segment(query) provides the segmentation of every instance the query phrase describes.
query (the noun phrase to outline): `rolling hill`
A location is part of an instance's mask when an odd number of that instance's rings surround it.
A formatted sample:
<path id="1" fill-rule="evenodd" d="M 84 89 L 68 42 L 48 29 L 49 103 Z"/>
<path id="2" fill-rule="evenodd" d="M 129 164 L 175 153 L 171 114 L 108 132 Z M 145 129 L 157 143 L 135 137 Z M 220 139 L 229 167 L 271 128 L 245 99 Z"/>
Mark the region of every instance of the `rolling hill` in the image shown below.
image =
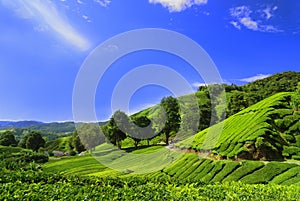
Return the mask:
<path id="1" fill-rule="evenodd" d="M 268 184 L 295 185 L 300 185 L 300 165 L 296 163 L 274 162 L 265 163 L 260 161 L 248 161 L 214 160 L 202 158 L 198 155 L 194 153 L 186 153 L 177 160 L 161 170 L 161 171 L 145 174 L 139 174 L 134 176 L 147 176 L 165 178 L 163 177 L 174 178 L 183 181 L 209 183 L 219 183 L 234 182 L 238 181 L 249 184 Z M 97 156 L 88 156 L 68 157 L 57 160 L 52 160 L 42 166 L 45 172 L 54 173 L 62 173 L 66 175 L 79 175 L 103 177 L 128 177 L 133 175 L 125 172 L 119 172 L 104 166 L 97 161 Z M 132 152 L 132 153 L 137 155 L 152 152 L 155 147 L 151 147 Z M 159 164 L 161 160 L 159 156 L 150 161 L 145 163 L 150 165 L 155 163 Z M 136 164 L 137 161 L 131 160 L 127 162 L 128 166 L 132 164 Z M 125 162 L 120 158 L 119 164 L 121 165 Z M 167 148 L 162 148 L 162 150 L 167 150 Z"/>
<path id="2" fill-rule="evenodd" d="M 0 131 L 1 129 L 14 128 L 24 128 L 43 124 L 43 122 L 35 121 L 0 121 Z"/>
<path id="3" fill-rule="evenodd" d="M 209 136 L 208 135 L 209 130 L 218 129 L 218 124 L 199 132 L 198 134 L 187 139 L 177 144 L 176 146 L 182 149 L 192 149 L 196 151 L 212 150 L 213 155 L 224 159 L 228 158 L 233 159 L 275 160 L 282 160 L 286 158 L 300 159 L 300 112 L 294 112 L 290 105 L 290 101 L 291 93 L 286 92 L 282 92 L 265 99 L 254 105 L 230 117 L 224 121 L 224 127 L 221 135 L 218 141 L 214 145 L 214 132 L 211 132 Z"/>

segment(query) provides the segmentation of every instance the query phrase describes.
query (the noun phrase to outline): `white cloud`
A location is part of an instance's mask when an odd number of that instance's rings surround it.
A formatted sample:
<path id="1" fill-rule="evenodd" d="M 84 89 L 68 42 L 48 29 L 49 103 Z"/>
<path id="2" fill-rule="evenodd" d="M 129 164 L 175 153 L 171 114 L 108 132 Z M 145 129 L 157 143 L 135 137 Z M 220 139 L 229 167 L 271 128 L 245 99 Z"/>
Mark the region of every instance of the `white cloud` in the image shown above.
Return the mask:
<path id="1" fill-rule="evenodd" d="M 270 74 L 259 74 L 251 77 L 240 79 L 237 80 L 244 82 L 253 82 L 257 80 L 263 79 L 268 77 L 272 75 Z"/>
<path id="2" fill-rule="evenodd" d="M 255 30 L 258 30 L 258 22 L 257 22 L 253 20 L 249 17 L 244 17 L 240 19 L 240 23 L 249 29 L 257 31 Z"/>
<path id="3" fill-rule="evenodd" d="M 205 83 L 196 82 L 192 84 L 194 87 L 207 86 L 207 84 Z"/>
<path id="4" fill-rule="evenodd" d="M 254 31 L 267 32 L 281 32 L 283 31 L 279 29 L 272 25 L 268 24 L 264 24 L 264 21 L 268 21 L 270 18 L 274 16 L 272 11 L 278 10 L 276 6 L 272 8 L 271 7 L 267 7 L 264 9 L 260 9 L 255 11 L 255 13 L 247 6 L 241 6 L 237 7 L 234 7 L 229 10 L 230 14 L 233 19 L 230 23 L 231 24 L 236 28 L 240 30 L 242 26 L 246 28 Z"/>
<path id="5" fill-rule="evenodd" d="M 264 15 L 268 21 L 271 17 L 273 17 L 272 11 L 270 6 L 266 7 L 263 11 Z"/>
<path id="6" fill-rule="evenodd" d="M 90 23 L 91 21 L 91 19 L 86 15 L 82 15 L 82 18 L 86 20 L 86 21 Z"/>
<path id="7" fill-rule="evenodd" d="M 83 4 L 84 3 L 80 0 L 77 0 L 78 5 L 79 4 Z"/>
<path id="8" fill-rule="evenodd" d="M 266 18 L 268 20 L 274 16 L 274 10 L 275 12 L 278 8 L 277 6 L 271 7 L 272 6 L 267 6 L 266 8 L 260 11 L 261 13 L 262 11 L 262 16 Z"/>
<path id="9" fill-rule="evenodd" d="M 191 7 L 191 6 L 196 5 L 200 5 L 207 4 L 207 1 L 209 0 L 149 0 L 149 3 L 156 4 L 160 4 L 164 7 L 168 8 L 169 12 L 179 12 Z"/>
<path id="10" fill-rule="evenodd" d="M 85 51 L 90 48 L 90 44 L 88 40 L 81 35 L 78 31 L 74 29 L 72 25 L 68 22 L 67 18 L 62 14 L 64 13 L 59 12 L 55 5 L 52 1 L 38 0 L 13 0 L 15 1 L 7 0 L 0 0 L 1 3 L 8 8 L 13 10 L 19 17 L 26 19 L 33 19 L 40 24 L 33 29 L 40 31 L 45 31 L 45 29 L 40 29 L 40 27 L 47 27 L 47 29 L 51 30 L 59 36 L 65 41 L 83 51 Z"/>
<path id="11" fill-rule="evenodd" d="M 241 28 L 241 27 L 238 22 L 234 21 L 231 21 L 230 24 L 231 24 L 236 28 L 240 30 Z"/>
<path id="12" fill-rule="evenodd" d="M 112 0 L 94 0 L 94 2 L 98 3 L 100 6 L 104 7 L 108 7 L 110 5 L 111 1 Z"/>

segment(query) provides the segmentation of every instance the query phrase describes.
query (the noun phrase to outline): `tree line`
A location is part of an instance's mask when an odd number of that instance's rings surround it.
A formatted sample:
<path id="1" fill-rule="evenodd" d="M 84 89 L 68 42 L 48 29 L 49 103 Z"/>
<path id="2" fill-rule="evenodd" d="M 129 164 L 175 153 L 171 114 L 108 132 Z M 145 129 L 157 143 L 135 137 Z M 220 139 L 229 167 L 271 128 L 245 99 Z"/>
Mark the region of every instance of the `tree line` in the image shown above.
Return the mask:
<path id="1" fill-rule="evenodd" d="M 35 131 L 27 131 L 27 134 L 18 141 L 15 136 L 12 130 L 7 130 L 0 134 L 0 145 L 5 146 L 11 146 L 15 147 L 18 146 L 22 148 L 30 149 L 37 152 L 41 147 L 44 147 L 45 143 L 45 141 L 39 132 Z"/>
<path id="2" fill-rule="evenodd" d="M 105 142 L 108 142 L 120 148 L 122 147 L 122 141 L 127 138 L 131 138 L 134 142 L 134 147 L 138 148 L 139 143 L 143 140 L 147 140 L 149 146 L 149 141 L 155 137 L 160 136 L 164 136 L 164 141 L 167 146 L 169 143 L 170 137 L 174 136 L 179 129 L 181 120 L 180 112 L 179 108 L 179 104 L 176 98 L 170 96 L 162 99 L 160 104 L 165 112 L 165 118 L 161 117 L 157 117 L 159 123 L 164 123 L 164 125 L 153 124 L 151 120 L 145 115 L 140 115 L 132 116 L 131 118 L 126 115 L 125 112 L 119 110 L 114 113 L 108 122 L 104 125 L 100 127 L 94 124 L 88 124 L 86 123 L 80 126 L 73 134 L 73 145 L 76 151 L 80 152 L 85 148 L 91 151 L 93 151 L 96 146 Z"/>

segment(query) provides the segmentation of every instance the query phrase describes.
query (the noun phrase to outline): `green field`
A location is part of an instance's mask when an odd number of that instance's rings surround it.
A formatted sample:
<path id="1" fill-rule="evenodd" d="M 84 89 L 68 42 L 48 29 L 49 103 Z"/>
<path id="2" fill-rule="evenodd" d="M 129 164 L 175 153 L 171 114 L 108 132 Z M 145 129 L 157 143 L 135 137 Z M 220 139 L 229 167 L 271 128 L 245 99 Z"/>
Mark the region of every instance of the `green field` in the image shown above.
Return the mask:
<path id="1" fill-rule="evenodd" d="M 13 174 L 9 171 L 2 171 L 0 178 L 0 196 L 2 200 L 96 200 L 175 200 L 253 200 L 258 201 L 265 200 L 288 201 L 297 201 L 300 195 L 300 187 L 292 185 L 290 186 L 283 186 L 272 184 L 265 185 L 259 184 L 252 185 L 234 182 L 228 183 L 219 183 L 206 185 L 199 182 L 195 183 L 191 182 L 186 182 L 162 176 L 157 177 L 151 176 L 132 177 L 122 178 L 117 177 L 111 178 L 91 177 L 87 178 L 82 176 L 69 176 L 54 174 L 50 175 L 42 172 L 31 171 L 23 172 L 17 172 Z"/>
<path id="2" fill-rule="evenodd" d="M 227 182 L 240 181 L 249 184 L 264 184 L 268 183 L 288 185 L 292 184 L 300 186 L 300 173 L 299 171 L 300 165 L 294 163 L 278 162 L 269 162 L 265 163 L 258 161 L 242 161 L 240 162 L 228 160 L 218 160 L 204 159 L 193 153 L 187 153 L 171 164 L 163 168 L 162 171 L 153 172 L 149 175 L 166 176 L 183 180 L 194 182 L 212 183 L 217 182 Z M 43 166 L 45 172 L 55 173 L 59 172 L 68 175 L 74 175 L 72 174 L 91 176 L 121 176 L 140 175 L 141 171 L 133 171 L 137 162 L 138 158 L 132 158 L 132 160 L 126 160 L 126 158 L 117 160 L 114 164 L 122 165 L 122 163 L 126 163 L 125 168 L 130 167 L 130 175 L 127 171 L 120 172 L 106 167 L 97 161 L 97 157 L 87 156 L 79 156 L 75 157 L 64 157 L 61 159 L 51 160 Z M 136 151 L 135 155 L 144 154 L 154 152 L 155 149 L 161 150 L 156 147 L 153 147 Z M 159 157 L 159 160 L 155 160 L 144 168 L 155 166 L 156 167 L 162 157 Z M 161 156 L 164 152 L 157 151 Z M 139 164 L 136 168 L 144 167 Z M 166 148 L 160 148 L 166 150 Z"/>

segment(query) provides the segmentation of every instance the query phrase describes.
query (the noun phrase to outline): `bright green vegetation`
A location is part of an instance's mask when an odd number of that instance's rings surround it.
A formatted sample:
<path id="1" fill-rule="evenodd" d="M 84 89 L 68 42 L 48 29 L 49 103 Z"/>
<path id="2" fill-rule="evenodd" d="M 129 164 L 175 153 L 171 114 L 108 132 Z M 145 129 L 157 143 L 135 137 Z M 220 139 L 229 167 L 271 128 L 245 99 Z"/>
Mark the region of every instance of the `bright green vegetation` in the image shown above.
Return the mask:
<path id="1" fill-rule="evenodd" d="M 47 151 L 51 152 L 55 150 L 66 151 L 71 150 L 71 136 L 66 136 L 68 137 L 62 137 L 52 141 L 46 143 L 45 147 L 47 147 Z"/>
<path id="2" fill-rule="evenodd" d="M 71 175 L 75 174 L 82 175 L 87 175 L 85 176 L 94 175 L 103 176 L 108 175 L 110 176 L 122 174 L 118 172 L 110 169 L 100 164 L 96 159 L 89 155 L 87 156 L 65 157 L 56 159 L 54 158 L 44 165 L 43 164 L 43 169 L 45 172 L 54 173 L 58 173 L 56 172 L 62 173 L 66 175 Z"/>
<path id="3" fill-rule="evenodd" d="M 279 175 L 296 166 L 298 165 L 293 164 L 281 163 L 277 162 L 273 162 L 267 164 L 260 169 L 242 178 L 241 181 L 247 183 L 262 183 L 266 181 L 271 181 L 274 177 Z"/>
<path id="4" fill-rule="evenodd" d="M 300 178 L 299 165 L 293 163 L 277 162 L 271 162 L 265 163 L 258 161 L 244 161 L 240 162 L 227 160 L 213 160 L 200 158 L 197 154 L 191 153 L 187 153 L 174 162 L 167 166 L 162 171 L 142 175 L 168 176 L 183 181 L 207 183 L 240 181 L 244 183 L 253 184 L 265 184 L 269 183 L 291 185 L 291 184 L 300 185 Z M 75 174 L 79 175 L 96 176 L 113 176 L 130 177 L 134 174 L 126 174 L 129 173 L 138 173 L 139 171 L 134 166 L 137 158 L 133 158 L 128 161 L 126 157 L 123 159 L 117 159 L 115 163 L 111 163 L 117 168 L 117 166 L 125 165 L 121 163 L 126 163 L 130 172 L 120 172 L 107 168 L 99 163 L 96 159 L 90 156 L 83 156 L 81 157 L 69 157 L 57 160 L 51 160 L 43 166 L 44 171 L 53 173 L 58 172 L 63 173 L 67 175 L 71 175 Z M 150 153 L 164 148 L 152 147 L 145 150 L 141 149 L 134 152 L 135 155 Z M 160 165 L 162 157 L 154 157 L 157 159 L 143 168 L 149 168 Z"/>
<path id="5" fill-rule="evenodd" d="M 85 156 L 68 157 L 58 158 L 51 158 L 49 162 L 44 165 L 43 168 L 46 172 L 58 172 L 66 174 L 75 174 L 91 176 L 103 176 L 122 175 L 128 173 L 139 173 L 153 172 L 161 169 L 168 165 L 175 160 L 180 157 L 183 153 L 176 153 L 160 146 L 156 146 L 138 150 L 132 152 L 125 155 L 124 156 L 125 152 L 117 149 L 113 150 L 107 143 L 96 148 L 93 152 L 93 157 L 89 155 Z M 103 163 L 116 170 L 110 169 L 100 163 Z"/>
<path id="6" fill-rule="evenodd" d="M 224 127 L 221 135 L 218 141 L 212 148 L 214 155 L 224 158 L 260 159 L 267 160 L 283 160 L 284 157 L 297 159 L 300 155 L 300 134 L 300 112 L 294 112 L 290 105 L 290 101 L 291 93 L 278 93 L 230 117 L 224 121 Z M 218 124 L 212 127 L 202 131 L 196 135 L 176 145 L 181 148 L 191 148 L 195 150 L 200 151 L 211 148 L 212 145 L 203 143 L 209 130 L 210 129 L 218 128 Z M 192 146 L 190 147 L 190 142 L 192 142 Z"/>
<path id="7" fill-rule="evenodd" d="M 271 96 L 281 92 L 293 92 L 296 90 L 298 82 L 300 82 L 300 72 L 285 72 L 276 74 L 267 78 L 250 83 L 243 86 L 227 85 L 222 85 L 226 92 L 227 102 L 226 116 L 230 117 L 239 112 Z M 195 94 L 186 95 L 178 98 L 179 102 L 183 101 L 185 103 L 180 105 L 180 111 L 186 111 L 188 115 L 181 114 L 181 118 L 184 128 L 178 132 L 176 136 L 179 140 L 193 135 L 207 128 L 211 125 L 218 123 L 221 116 L 225 116 L 224 112 L 221 108 L 222 104 L 224 104 L 223 100 L 219 100 L 218 98 L 210 95 L 217 94 L 211 91 L 217 90 L 221 90 L 219 85 L 213 85 L 209 87 L 201 86 Z M 152 120 L 154 123 L 153 127 L 157 127 L 155 120 L 160 114 L 160 108 L 158 104 L 152 107 L 141 111 L 131 116 L 132 118 L 145 116 Z M 232 145 L 236 148 L 241 150 L 236 150 L 232 153 L 228 153 L 230 157 L 234 157 L 236 151 L 240 152 L 245 147 Z M 125 147 L 133 146 L 133 143 L 126 140 Z M 298 159 L 300 156 L 292 156 L 292 155 L 286 158 L 293 158 Z M 141 140 L 140 145 L 145 145 L 145 141 Z M 259 158 L 263 158 L 265 156 L 256 156 Z M 194 97 L 198 105 L 195 105 Z M 209 144 L 206 148 L 211 148 Z M 291 109 L 290 105 L 286 106 Z M 275 158 L 279 158 L 279 156 L 275 156 Z M 213 93 L 209 94 L 209 91 Z M 213 104 L 216 107 L 212 107 Z M 196 113 L 197 110 L 199 114 Z M 242 121 L 239 125 L 243 123 Z"/>
<path id="8" fill-rule="evenodd" d="M 293 184 L 297 182 L 300 183 L 300 166 L 296 166 L 296 167 L 291 168 L 283 173 L 274 177 L 274 179 L 270 182 L 273 183 L 284 184 L 288 185 Z"/>
<path id="9" fill-rule="evenodd" d="M 109 178 L 69 176 L 54 174 L 49 175 L 40 171 L 18 171 L 13 174 L 8 171 L 2 171 L 0 177 L 0 196 L 2 200 L 131 200 L 222 200 L 258 200 L 297 201 L 300 195 L 300 186 L 283 186 L 271 184 L 267 185 L 263 185 L 259 184 L 253 185 L 231 182 L 233 183 L 202 184 L 201 182 L 189 183 L 167 177 L 150 177 L 146 176 L 121 178 Z"/>
<path id="10" fill-rule="evenodd" d="M 28 169 L 36 168 L 36 163 L 44 163 L 48 161 L 48 156 L 38 153 L 34 152 L 31 150 L 25 149 L 18 147 L 14 147 L 0 146 L 0 170 L 9 169 L 7 170 Z"/>
<path id="11" fill-rule="evenodd" d="M 240 181 L 244 183 L 253 184 L 257 184 L 259 183 L 264 184 L 268 183 L 281 184 L 285 184 L 282 182 L 292 179 L 293 183 L 285 183 L 290 185 L 291 184 L 300 185 L 300 178 L 299 165 L 280 162 L 273 162 L 265 163 L 258 161 L 244 161 L 240 162 L 225 160 L 214 161 L 212 160 L 199 158 L 196 154 L 187 154 L 163 170 L 163 173 L 175 178 L 186 179 L 195 182 L 200 181 L 204 183 L 219 182 L 225 182 Z"/>

